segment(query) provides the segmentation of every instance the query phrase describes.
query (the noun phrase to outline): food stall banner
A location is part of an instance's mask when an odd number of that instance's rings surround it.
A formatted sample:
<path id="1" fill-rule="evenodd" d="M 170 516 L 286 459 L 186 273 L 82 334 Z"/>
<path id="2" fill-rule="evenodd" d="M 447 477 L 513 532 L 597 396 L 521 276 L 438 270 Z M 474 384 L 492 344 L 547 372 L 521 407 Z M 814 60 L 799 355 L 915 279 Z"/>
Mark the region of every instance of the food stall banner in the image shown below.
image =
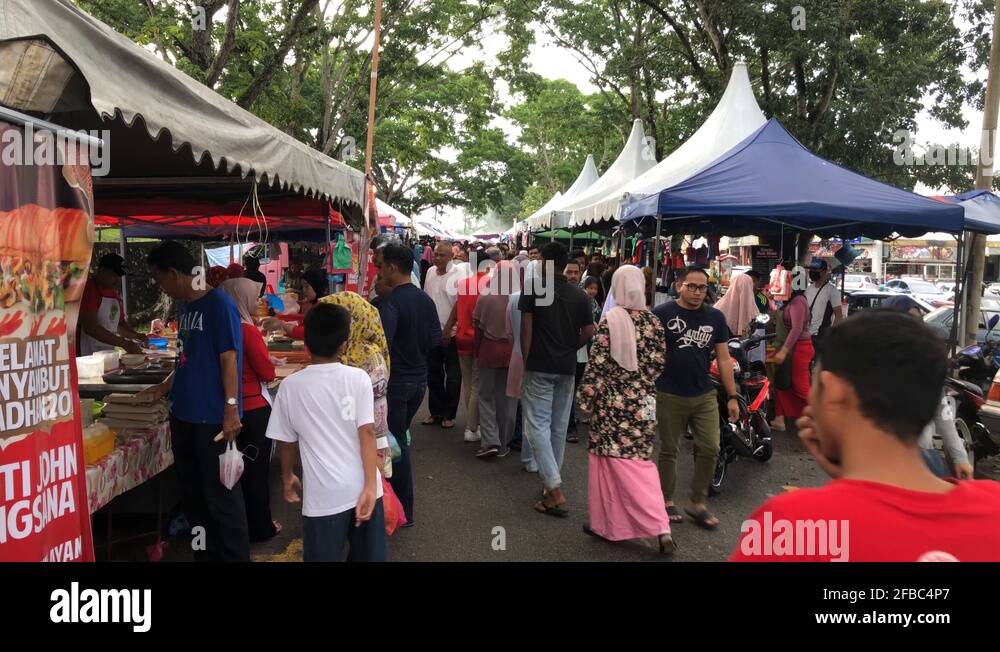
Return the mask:
<path id="1" fill-rule="evenodd" d="M 93 242 L 93 190 L 86 150 L 74 140 L 59 141 L 51 134 L 0 122 L 0 143 L 24 142 L 33 159 L 10 163 L 0 156 L 0 266 L 3 275 L 0 290 L 0 561 L 94 561 L 75 360 L 75 330 L 79 304 L 87 278 Z M 43 147 L 58 148 L 61 164 L 39 153 Z"/>

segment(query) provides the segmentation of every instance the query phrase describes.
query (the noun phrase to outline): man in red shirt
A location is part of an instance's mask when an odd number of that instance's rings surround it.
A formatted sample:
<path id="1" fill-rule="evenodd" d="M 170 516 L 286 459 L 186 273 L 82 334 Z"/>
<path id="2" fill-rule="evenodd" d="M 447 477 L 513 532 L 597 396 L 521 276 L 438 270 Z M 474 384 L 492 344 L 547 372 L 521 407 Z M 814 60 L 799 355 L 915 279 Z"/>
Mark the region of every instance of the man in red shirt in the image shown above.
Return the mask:
<path id="1" fill-rule="evenodd" d="M 80 356 L 87 356 L 102 350 L 113 350 L 116 346 L 121 347 L 128 353 L 136 354 L 143 352 L 140 343 L 146 343 L 146 337 L 136 332 L 126 321 L 119 291 L 123 278 L 126 274 L 123 257 L 110 253 L 101 257 L 96 271 L 86 283 L 79 310 L 77 337 L 77 348 Z"/>
<path id="2" fill-rule="evenodd" d="M 987 480 L 947 481 L 937 478 L 923 462 L 918 444 L 919 435 L 938 410 L 947 364 L 943 343 L 922 323 L 898 312 L 876 310 L 863 312 L 844 321 L 830 331 L 814 372 L 809 404 L 798 422 L 802 443 L 834 481 L 821 488 L 801 489 L 770 499 L 740 527 L 743 534 L 730 560 L 734 561 L 1000 561 L 1000 483 Z"/>
<path id="3" fill-rule="evenodd" d="M 473 261 L 476 265 L 476 269 L 470 268 L 469 276 L 457 281 L 457 297 L 449 318 L 443 330 L 445 339 L 454 328 L 454 336 L 461 372 L 462 385 L 460 399 L 465 406 L 466 416 L 465 434 L 463 438 L 465 442 L 477 442 L 481 440 L 479 425 L 479 375 L 474 353 L 475 331 L 473 320 L 473 314 L 479 297 L 482 280 L 486 274 L 485 267 L 481 269 L 478 255 Z M 486 251 L 487 259 L 493 263 L 500 262 L 500 252 L 498 248 L 492 247 Z"/>

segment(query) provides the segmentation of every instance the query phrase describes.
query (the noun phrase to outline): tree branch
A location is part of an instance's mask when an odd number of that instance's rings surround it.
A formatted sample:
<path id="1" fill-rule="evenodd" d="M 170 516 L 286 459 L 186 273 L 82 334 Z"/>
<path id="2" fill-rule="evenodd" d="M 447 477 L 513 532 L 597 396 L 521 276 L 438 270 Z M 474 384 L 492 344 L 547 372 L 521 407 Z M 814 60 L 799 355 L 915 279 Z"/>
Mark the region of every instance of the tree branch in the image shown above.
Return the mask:
<path id="1" fill-rule="evenodd" d="M 206 74 L 205 84 L 211 88 L 216 85 L 225 66 L 228 62 L 234 46 L 240 5 L 240 0 L 229 0 L 227 16 L 223 41 L 219 51 Z"/>
<path id="2" fill-rule="evenodd" d="M 649 7 L 664 19 L 674 32 L 678 38 L 684 50 L 683 54 L 691 66 L 695 76 L 701 83 L 703 89 L 710 92 L 714 90 L 714 85 L 708 76 L 705 70 L 698 60 L 697 56 L 694 51 L 689 38 L 686 32 L 676 19 L 661 7 L 659 3 L 652 0 L 638 0 L 643 4 Z"/>
<path id="3" fill-rule="evenodd" d="M 303 0 L 288 26 L 277 48 L 261 65 L 261 71 L 237 100 L 237 104 L 244 108 L 249 108 L 266 88 L 277 72 L 285 58 L 297 39 L 307 31 L 310 14 L 314 11 L 320 0 Z"/>

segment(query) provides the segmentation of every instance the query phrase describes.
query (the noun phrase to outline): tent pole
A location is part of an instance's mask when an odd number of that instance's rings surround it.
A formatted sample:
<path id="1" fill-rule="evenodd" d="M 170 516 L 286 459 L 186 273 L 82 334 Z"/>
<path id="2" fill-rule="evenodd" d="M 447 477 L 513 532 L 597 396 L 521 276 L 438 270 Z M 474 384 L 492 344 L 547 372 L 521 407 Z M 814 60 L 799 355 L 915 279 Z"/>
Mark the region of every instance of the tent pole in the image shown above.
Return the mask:
<path id="1" fill-rule="evenodd" d="M 957 265 L 955 278 L 956 284 L 954 296 L 955 300 L 953 322 L 949 333 L 948 348 L 949 356 L 953 355 L 958 344 L 958 335 L 961 331 L 961 323 L 964 301 L 967 285 L 965 281 L 966 270 L 965 249 L 966 232 L 964 230 L 958 238 Z"/>
<path id="2" fill-rule="evenodd" d="M 662 216 L 658 214 L 657 219 L 654 243 L 653 244 L 653 263 L 652 286 L 652 307 L 656 307 L 659 260 L 659 249 L 662 221 Z"/>
<path id="3" fill-rule="evenodd" d="M 122 258 L 124 260 L 126 256 L 127 240 L 126 232 L 124 226 L 124 219 L 119 217 L 119 228 L 120 232 L 119 245 L 119 254 Z M 122 282 L 122 290 L 121 295 L 123 308 L 126 318 L 128 314 L 128 281 L 126 276 Z"/>
<path id="4" fill-rule="evenodd" d="M 326 236 L 327 254 L 329 262 L 327 269 L 328 273 L 332 273 L 332 259 L 331 236 L 331 231 L 330 222 L 328 218 L 326 221 Z"/>
<path id="5" fill-rule="evenodd" d="M 570 226 L 570 230 L 569 251 L 572 252 L 573 250 L 574 239 L 575 233 L 575 226 Z"/>

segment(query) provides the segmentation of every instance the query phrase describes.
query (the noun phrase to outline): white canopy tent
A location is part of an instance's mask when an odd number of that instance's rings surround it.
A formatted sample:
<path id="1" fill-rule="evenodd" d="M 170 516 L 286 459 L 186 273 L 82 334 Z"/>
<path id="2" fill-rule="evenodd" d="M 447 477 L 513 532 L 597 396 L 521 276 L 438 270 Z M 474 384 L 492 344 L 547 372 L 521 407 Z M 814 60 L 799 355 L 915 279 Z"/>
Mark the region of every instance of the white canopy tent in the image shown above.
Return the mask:
<path id="1" fill-rule="evenodd" d="M 380 218 L 387 216 L 393 217 L 395 226 L 404 227 L 410 227 L 412 223 L 412 219 L 380 199 L 376 198 L 377 209 Z"/>
<path id="2" fill-rule="evenodd" d="M 588 155 L 582 170 L 572 185 L 561 197 L 555 196 L 534 214 L 525 221 L 531 231 L 545 230 L 551 227 L 553 213 L 567 203 L 580 196 L 598 181 L 599 175 L 592 155 Z"/>
<path id="3" fill-rule="evenodd" d="M 656 165 L 655 153 L 646 141 L 642 120 L 636 118 L 633 122 L 630 134 L 622 150 L 616 159 L 603 175 L 586 191 L 573 198 L 563 200 L 554 211 L 563 215 L 562 225 L 591 224 L 606 216 L 591 217 L 599 212 L 593 210 L 594 202 L 600 202 L 611 193 L 618 193 L 622 187 L 648 171 Z"/>
<path id="4" fill-rule="evenodd" d="M 551 199 L 520 223 L 520 225 L 525 225 L 523 228 L 531 229 L 533 224 L 538 223 L 543 215 L 550 215 L 552 209 L 556 206 L 563 196 L 562 191 L 558 191 Z M 540 225 L 535 230 L 541 229 Z M 515 223 L 515 227 L 519 226 Z"/>
<path id="5" fill-rule="evenodd" d="M 630 218 L 655 215 L 659 192 L 681 182 L 705 168 L 764 125 L 766 119 L 755 98 L 745 64 L 739 63 L 734 66 L 729 83 L 716 108 L 697 131 L 667 157 L 640 176 L 596 199 L 587 205 L 574 209 L 573 224 L 593 224 L 604 219 L 616 218 L 622 221 Z"/>

